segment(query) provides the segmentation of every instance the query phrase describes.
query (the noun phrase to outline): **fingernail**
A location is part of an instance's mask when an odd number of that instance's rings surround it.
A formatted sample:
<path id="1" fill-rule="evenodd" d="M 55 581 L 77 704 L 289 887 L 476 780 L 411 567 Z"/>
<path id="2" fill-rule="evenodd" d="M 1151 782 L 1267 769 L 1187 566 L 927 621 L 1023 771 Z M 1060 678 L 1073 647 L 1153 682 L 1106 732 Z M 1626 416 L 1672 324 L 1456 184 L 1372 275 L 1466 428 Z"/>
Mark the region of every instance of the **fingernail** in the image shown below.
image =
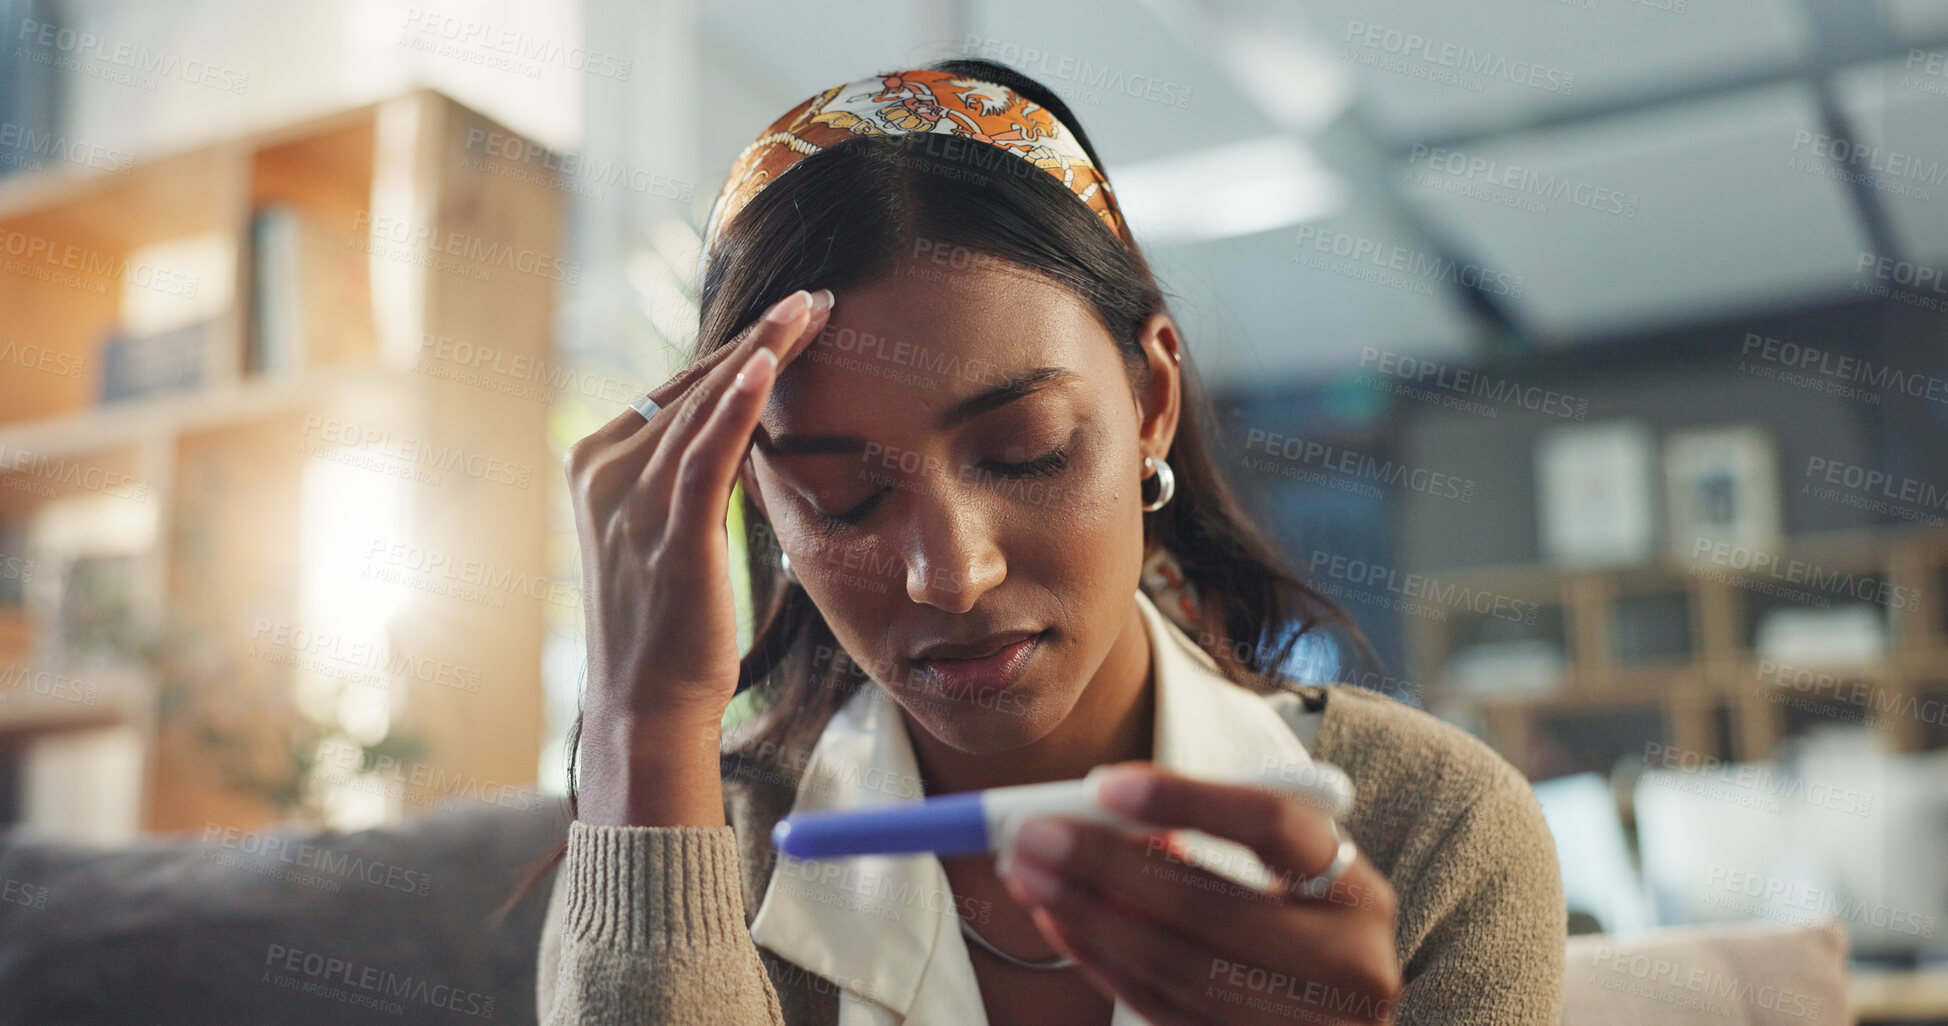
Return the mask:
<path id="1" fill-rule="evenodd" d="M 762 380 L 764 375 L 753 374 L 763 365 L 769 365 L 763 368 L 767 374 L 777 366 L 777 355 L 767 347 L 760 347 L 747 360 L 736 376 L 733 383 L 733 388 L 755 389 Z"/>
<path id="2" fill-rule="evenodd" d="M 1021 852 L 1037 860 L 1052 864 L 1059 864 L 1066 858 L 1074 845 L 1073 831 L 1064 823 L 1050 817 L 1035 817 L 1025 821 L 1016 836 L 1015 844 Z"/>
<path id="3" fill-rule="evenodd" d="M 1140 813 L 1146 806 L 1153 791 L 1154 781 L 1151 775 L 1141 769 L 1129 768 L 1111 768 L 1103 771 L 1099 779 L 1098 794 L 1100 800 L 1117 811 L 1132 815 Z"/>
<path id="4" fill-rule="evenodd" d="M 829 288 L 825 288 L 815 295 L 815 299 L 818 303 L 817 310 L 824 310 L 829 309 L 835 305 L 836 299 L 835 295 Z"/>
<path id="5" fill-rule="evenodd" d="M 784 323 L 793 319 L 805 309 L 810 300 L 808 293 L 801 289 L 794 292 L 778 302 L 766 316 L 766 320 L 776 323 Z"/>
<path id="6" fill-rule="evenodd" d="M 1063 885 L 1059 877 L 1053 873 L 1033 863 L 1023 862 L 1012 866 L 1012 877 L 1022 889 L 1039 902 L 1051 901 L 1061 893 Z"/>

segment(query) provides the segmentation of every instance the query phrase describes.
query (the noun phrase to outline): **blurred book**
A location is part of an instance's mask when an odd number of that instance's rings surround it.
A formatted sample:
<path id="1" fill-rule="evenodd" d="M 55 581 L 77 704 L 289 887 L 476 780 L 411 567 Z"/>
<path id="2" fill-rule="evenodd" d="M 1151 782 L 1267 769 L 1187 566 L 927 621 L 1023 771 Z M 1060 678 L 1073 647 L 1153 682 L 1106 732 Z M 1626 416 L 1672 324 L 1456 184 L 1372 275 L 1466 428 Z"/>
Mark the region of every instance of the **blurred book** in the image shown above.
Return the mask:
<path id="1" fill-rule="evenodd" d="M 377 349 L 371 313 L 369 257 L 358 236 L 287 204 L 266 204 L 252 217 L 249 286 L 249 322 L 245 352 L 245 373 L 255 376 L 278 376 L 368 359 Z"/>
<path id="2" fill-rule="evenodd" d="M 1446 666 L 1446 677 L 1469 694 L 1480 696 L 1548 693 L 1559 689 L 1566 675 L 1566 662 L 1560 643 L 1545 639 L 1521 639 L 1478 643 L 1458 651 Z"/>
<path id="3" fill-rule="evenodd" d="M 1881 664 L 1888 656 L 1888 628 L 1877 607 L 1863 603 L 1851 603 L 1830 608 L 1783 607 L 1766 611 L 1760 619 L 1755 633 L 1754 652 L 1761 659 L 1793 666 L 1865 666 Z"/>
<path id="4" fill-rule="evenodd" d="M 296 373 L 304 365 L 302 303 L 300 292 L 302 227 L 297 210 L 285 205 L 269 205 L 257 211 L 252 220 L 250 234 L 249 328 L 245 364 L 247 374 L 273 376 Z"/>
<path id="5" fill-rule="evenodd" d="M 217 320 L 206 320 L 139 337 L 117 330 L 110 333 L 103 344 L 99 395 L 102 402 L 107 403 L 196 390 L 212 379 L 211 364 L 216 357 Z"/>

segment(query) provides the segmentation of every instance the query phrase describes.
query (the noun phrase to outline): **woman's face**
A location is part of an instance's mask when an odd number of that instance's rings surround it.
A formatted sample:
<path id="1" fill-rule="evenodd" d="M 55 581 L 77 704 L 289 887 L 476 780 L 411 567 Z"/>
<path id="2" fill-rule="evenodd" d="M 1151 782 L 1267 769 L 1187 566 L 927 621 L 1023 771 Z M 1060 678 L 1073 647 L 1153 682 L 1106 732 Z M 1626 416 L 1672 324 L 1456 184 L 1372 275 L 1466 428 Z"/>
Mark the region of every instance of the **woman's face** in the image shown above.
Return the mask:
<path id="1" fill-rule="evenodd" d="M 968 271 L 913 263 L 875 284 L 839 293 L 827 326 L 781 373 L 757 427 L 746 485 L 762 506 L 798 578 L 845 650 L 821 656 L 853 660 L 938 739 L 967 753 L 1006 750 L 1041 739 L 1065 719 L 1132 618 L 1142 559 L 1142 457 L 1167 453 L 1177 418 L 1176 337 L 1165 315 L 1155 316 L 1140 335 L 1155 372 L 1140 391 L 1133 390 L 1119 350 L 1081 298 L 1013 266 L 992 261 Z"/>

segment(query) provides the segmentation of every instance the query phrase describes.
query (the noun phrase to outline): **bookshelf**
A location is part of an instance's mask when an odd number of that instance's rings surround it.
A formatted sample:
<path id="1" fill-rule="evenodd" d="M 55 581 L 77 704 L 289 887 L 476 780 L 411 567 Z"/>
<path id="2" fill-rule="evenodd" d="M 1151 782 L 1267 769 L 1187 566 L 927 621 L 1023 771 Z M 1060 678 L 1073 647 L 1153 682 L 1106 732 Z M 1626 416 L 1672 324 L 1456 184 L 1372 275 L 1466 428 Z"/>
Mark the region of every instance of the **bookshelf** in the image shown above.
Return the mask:
<path id="1" fill-rule="evenodd" d="M 0 751 L 31 798 L 0 795 L 29 822 L 108 843 L 138 831 L 200 831 L 213 824 L 247 828 L 297 814 L 375 823 L 454 797 L 532 795 L 543 722 L 540 664 L 552 605 L 573 605 L 574 595 L 549 583 L 548 514 L 559 463 L 548 448 L 548 406 L 531 387 L 554 361 L 550 324 L 561 285 L 580 272 L 563 254 L 563 198 L 546 161 L 517 161 L 471 144 L 514 134 L 437 92 L 423 91 L 104 172 L 46 172 L 0 180 L 0 520 L 0 675 Z M 69 815 L 92 796 L 63 793 L 56 770 L 111 736 L 129 756 L 132 818 Z M 319 739 L 355 753 L 356 759 L 316 759 Z M 491 351 L 492 363 L 453 358 Z"/>
<path id="2" fill-rule="evenodd" d="M 1608 771 L 1613 758 L 1655 743 L 1725 761 L 1763 761 L 1789 734 L 1813 725 L 1863 723 L 1883 734 L 1892 750 L 1905 752 L 1948 747 L 1948 529 L 1917 526 L 1800 535 L 1779 546 L 1764 566 L 1743 557 L 1578 570 L 1543 564 L 1486 567 L 1440 574 L 1441 582 L 1535 604 L 1540 611 L 1526 638 L 1561 650 L 1564 668 L 1554 686 L 1496 693 L 1459 679 L 1454 658 L 1493 625 L 1465 615 L 1409 619 L 1408 659 L 1427 686 L 1429 708 L 1477 732 L 1532 780 L 1586 770 Z M 1828 609 L 1852 603 L 1872 609 L 1886 638 L 1883 650 L 1864 657 L 1853 651 L 1770 658 L 1756 639 L 1768 613 L 1797 608 Z"/>

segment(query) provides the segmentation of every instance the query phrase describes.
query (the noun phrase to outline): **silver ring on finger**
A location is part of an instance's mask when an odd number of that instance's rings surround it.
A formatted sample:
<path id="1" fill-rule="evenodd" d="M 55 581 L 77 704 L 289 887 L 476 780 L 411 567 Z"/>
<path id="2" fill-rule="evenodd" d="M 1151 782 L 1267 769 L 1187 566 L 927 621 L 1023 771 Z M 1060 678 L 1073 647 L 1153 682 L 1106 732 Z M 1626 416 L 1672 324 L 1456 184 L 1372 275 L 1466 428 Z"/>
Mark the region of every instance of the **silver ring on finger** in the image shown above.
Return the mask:
<path id="1" fill-rule="evenodd" d="M 660 409 L 660 405 L 650 397 L 645 391 L 629 401 L 629 407 L 636 410 L 647 420 L 651 418 Z"/>
<path id="2" fill-rule="evenodd" d="M 1324 898 L 1345 874 L 1357 857 L 1358 849 L 1351 838 L 1340 834 L 1338 824 L 1333 822 L 1334 835 L 1339 839 L 1335 854 L 1329 865 L 1319 874 L 1291 884 L 1287 887 L 1286 895 L 1317 899 Z"/>

